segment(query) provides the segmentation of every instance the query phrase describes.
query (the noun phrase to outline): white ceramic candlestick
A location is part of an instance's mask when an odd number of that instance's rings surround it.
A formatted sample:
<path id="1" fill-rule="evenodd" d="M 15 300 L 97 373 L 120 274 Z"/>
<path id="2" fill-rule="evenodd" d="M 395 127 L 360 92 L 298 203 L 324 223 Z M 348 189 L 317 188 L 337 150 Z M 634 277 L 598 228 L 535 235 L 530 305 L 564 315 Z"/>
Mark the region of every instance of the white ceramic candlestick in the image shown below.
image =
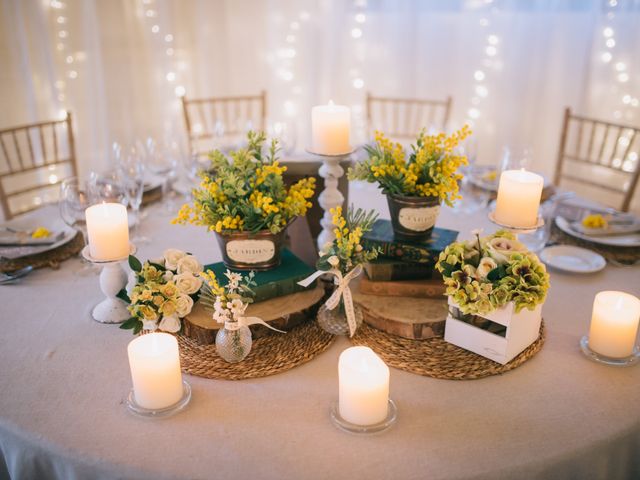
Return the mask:
<path id="1" fill-rule="evenodd" d="M 331 157 L 327 156 L 322 156 L 322 165 L 319 169 L 319 174 L 324 180 L 324 188 L 318 198 L 319 205 L 323 208 L 324 212 L 323 216 L 320 222 L 322 229 L 317 240 L 318 249 L 321 250 L 325 244 L 332 242 L 335 238 L 333 220 L 330 210 L 344 204 L 344 197 L 338 188 L 339 179 L 344 175 L 344 170 L 339 163 L 346 157 L 342 156 Z"/>
<path id="2" fill-rule="evenodd" d="M 91 256 L 89 246 L 86 246 L 81 253 L 86 260 L 102 266 L 102 270 L 100 274 L 99 280 L 101 291 L 106 297 L 92 309 L 92 318 L 101 323 L 114 324 L 121 323 L 131 317 L 130 313 L 128 312 L 126 303 L 117 297 L 118 292 L 126 286 L 127 280 L 127 275 L 122 267 L 121 262 L 127 258 L 127 257 L 112 261 L 100 261 Z M 129 252 L 134 253 L 135 249 L 132 245 Z"/>
<path id="3" fill-rule="evenodd" d="M 342 352 L 339 359 L 339 399 L 337 405 L 332 412 L 332 419 L 337 426 L 353 433 L 369 433 L 378 432 L 390 427 L 394 423 L 396 416 L 396 407 L 389 398 L 389 384 L 390 372 L 386 364 L 369 347 L 357 346 L 349 348 Z"/>
<path id="4" fill-rule="evenodd" d="M 589 357 L 597 361 L 613 365 L 629 365 L 637 362 L 640 356 L 640 350 L 636 344 L 638 328 L 640 321 L 640 299 L 627 293 L 615 291 L 604 291 L 598 293 L 594 299 L 589 336 L 581 339 L 581 346 L 584 353 Z"/>
<path id="5" fill-rule="evenodd" d="M 135 413 L 148 416 L 164 416 L 175 412 L 183 408 L 189 402 L 191 393 L 189 385 L 183 381 L 180 365 L 178 342 L 173 335 L 158 332 L 140 336 L 131 341 L 128 346 L 128 355 L 133 388 L 128 399 L 128 407 Z"/>

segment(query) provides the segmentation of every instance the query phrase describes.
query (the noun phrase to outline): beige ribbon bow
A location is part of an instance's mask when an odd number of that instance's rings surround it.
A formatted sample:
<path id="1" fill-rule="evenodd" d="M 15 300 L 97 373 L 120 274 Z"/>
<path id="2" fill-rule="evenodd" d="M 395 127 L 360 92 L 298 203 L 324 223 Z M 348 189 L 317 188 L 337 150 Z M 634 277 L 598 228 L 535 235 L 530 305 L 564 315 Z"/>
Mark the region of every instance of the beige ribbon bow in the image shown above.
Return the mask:
<path id="1" fill-rule="evenodd" d="M 345 311 L 350 334 L 351 338 L 354 334 L 357 327 L 353 302 L 352 294 L 348 283 L 354 278 L 361 274 L 363 269 L 361 265 L 358 265 L 344 276 L 339 270 L 333 269 L 326 271 L 319 270 L 302 281 L 296 282 L 305 288 L 322 275 L 326 274 L 330 274 L 334 276 L 334 283 L 336 286 L 335 290 L 325 303 L 327 309 L 332 310 L 338 306 L 342 297 L 345 307 Z"/>
<path id="2" fill-rule="evenodd" d="M 263 325 L 272 330 L 281 333 L 287 333 L 287 332 L 277 329 L 271 326 L 259 317 L 248 317 L 240 316 L 232 321 L 227 321 L 224 325 L 226 330 L 233 331 L 238 330 L 244 326 L 248 326 L 258 324 Z"/>

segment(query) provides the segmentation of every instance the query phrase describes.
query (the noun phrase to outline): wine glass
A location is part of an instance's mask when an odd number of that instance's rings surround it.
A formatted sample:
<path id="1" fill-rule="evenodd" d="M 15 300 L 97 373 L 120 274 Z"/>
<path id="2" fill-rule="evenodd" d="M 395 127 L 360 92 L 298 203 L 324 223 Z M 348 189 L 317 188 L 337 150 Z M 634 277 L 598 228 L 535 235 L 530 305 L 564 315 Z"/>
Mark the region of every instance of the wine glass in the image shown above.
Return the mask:
<path id="1" fill-rule="evenodd" d="M 529 170 L 531 166 L 533 157 L 533 151 L 531 147 L 527 146 L 505 146 L 503 149 L 503 154 L 500 163 L 499 174 L 506 170 L 519 170 L 524 169 Z"/>
<path id="2" fill-rule="evenodd" d="M 85 247 L 87 244 L 87 232 L 85 210 L 93 204 L 86 184 L 77 177 L 71 177 L 62 181 L 60 189 L 60 193 L 59 208 L 61 217 L 66 224 L 82 233 Z M 100 267 L 89 262 L 81 256 L 84 265 L 78 270 L 73 273 L 79 276 L 85 276 L 94 275 L 100 272 Z"/>
<path id="3" fill-rule="evenodd" d="M 105 173 L 90 172 L 88 184 L 88 192 L 93 203 L 120 203 L 126 206 L 128 205 L 128 197 L 126 189 L 117 171 L 112 171 Z"/>
<path id="4" fill-rule="evenodd" d="M 176 169 L 181 157 L 181 150 L 178 142 L 170 140 L 160 145 L 149 137 L 146 142 L 147 149 L 146 166 L 151 172 L 163 178 L 162 191 L 163 201 L 165 206 L 164 213 L 169 214 L 174 214 L 177 210 L 173 193 L 172 185 L 176 177 Z"/>
<path id="5" fill-rule="evenodd" d="M 140 211 L 144 190 L 144 177 L 145 169 L 138 148 L 132 145 L 123 154 L 119 156 L 117 164 L 117 173 L 121 183 L 125 189 L 128 203 L 134 215 L 134 222 L 132 228 L 132 241 L 137 244 L 146 244 L 150 242 L 149 238 L 139 235 L 138 231 L 141 219 Z"/>

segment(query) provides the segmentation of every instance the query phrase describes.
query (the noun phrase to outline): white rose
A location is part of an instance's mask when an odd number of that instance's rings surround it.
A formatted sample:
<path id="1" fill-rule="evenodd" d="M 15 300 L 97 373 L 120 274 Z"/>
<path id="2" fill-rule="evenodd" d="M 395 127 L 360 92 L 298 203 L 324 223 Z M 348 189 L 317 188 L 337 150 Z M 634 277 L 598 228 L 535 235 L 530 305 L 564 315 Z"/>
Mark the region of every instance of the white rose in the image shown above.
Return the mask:
<path id="1" fill-rule="evenodd" d="M 186 256 L 186 253 L 180 250 L 174 249 L 166 249 L 163 253 L 165 264 L 165 268 L 172 270 L 177 270 L 177 265 L 179 260 Z"/>
<path id="2" fill-rule="evenodd" d="M 476 277 L 479 279 L 485 279 L 490 271 L 494 270 L 498 266 L 495 260 L 489 257 L 485 257 L 481 259 L 481 260 L 479 265 L 476 270 Z"/>
<path id="3" fill-rule="evenodd" d="M 179 319 L 177 314 L 173 314 L 168 316 L 163 317 L 159 325 L 159 329 L 168 332 L 174 333 L 179 331 L 181 327 L 180 319 Z"/>
<path id="4" fill-rule="evenodd" d="M 200 278 L 193 275 L 192 273 L 186 272 L 174 276 L 173 280 L 179 292 L 185 294 L 190 295 L 198 292 L 202 284 L 203 280 Z"/>
<path id="5" fill-rule="evenodd" d="M 186 255 L 179 259 L 177 263 L 177 273 L 180 274 L 188 272 L 188 273 L 197 274 L 201 272 L 203 268 L 202 264 L 198 261 L 196 257 L 192 255 Z"/>
<path id="6" fill-rule="evenodd" d="M 527 249 L 525 245 L 516 240 L 512 240 L 505 238 L 498 237 L 492 239 L 487 243 L 486 248 L 490 257 L 494 259 L 499 264 L 504 264 L 508 262 L 512 254 L 517 253 L 523 253 L 527 251 Z"/>
<path id="7" fill-rule="evenodd" d="M 172 280 L 174 276 L 174 273 L 169 270 L 168 270 L 164 272 L 163 277 L 164 281 L 168 282 Z"/>
<path id="8" fill-rule="evenodd" d="M 339 265 L 340 261 L 338 257 L 334 255 L 331 255 L 327 260 L 329 264 L 333 267 L 335 267 Z"/>
<path id="9" fill-rule="evenodd" d="M 155 320 L 148 320 L 142 319 L 143 327 L 144 330 L 153 331 L 155 331 L 158 327 L 157 321 Z"/>
<path id="10" fill-rule="evenodd" d="M 189 295 L 185 294 L 180 294 L 176 301 L 176 312 L 178 317 L 182 318 L 189 314 L 192 309 L 194 304 L 193 300 Z"/>

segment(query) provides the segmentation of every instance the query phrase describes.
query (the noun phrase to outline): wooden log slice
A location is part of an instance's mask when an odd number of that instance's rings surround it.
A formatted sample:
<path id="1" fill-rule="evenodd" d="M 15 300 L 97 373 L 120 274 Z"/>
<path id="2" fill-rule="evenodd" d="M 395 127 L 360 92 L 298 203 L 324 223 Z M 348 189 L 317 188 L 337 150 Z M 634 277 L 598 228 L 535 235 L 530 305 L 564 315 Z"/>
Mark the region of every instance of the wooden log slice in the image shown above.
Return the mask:
<path id="1" fill-rule="evenodd" d="M 308 320 L 314 318 L 324 295 L 324 289 L 318 285 L 315 289 L 309 290 L 267 300 L 249 305 L 246 311 L 246 316 L 257 316 L 277 329 L 287 331 Z M 194 306 L 192 311 L 183 321 L 183 334 L 195 340 L 202 345 L 207 345 L 215 343 L 216 334 L 221 325 L 213 320 L 211 312 L 206 310 L 198 301 Z M 273 333 L 278 334 L 261 325 L 252 325 L 250 328 L 254 339 Z"/>
<path id="2" fill-rule="evenodd" d="M 354 302 L 363 310 L 363 321 L 369 325 L 384 332 L 401 337 L 414 340 L 421 340 L 436 337 L 443 337 L 448 308 L 446 299 L 399 297 L 391 298 L 384 296 L 361 294 L 356 287 L 353 291 Z"/>

